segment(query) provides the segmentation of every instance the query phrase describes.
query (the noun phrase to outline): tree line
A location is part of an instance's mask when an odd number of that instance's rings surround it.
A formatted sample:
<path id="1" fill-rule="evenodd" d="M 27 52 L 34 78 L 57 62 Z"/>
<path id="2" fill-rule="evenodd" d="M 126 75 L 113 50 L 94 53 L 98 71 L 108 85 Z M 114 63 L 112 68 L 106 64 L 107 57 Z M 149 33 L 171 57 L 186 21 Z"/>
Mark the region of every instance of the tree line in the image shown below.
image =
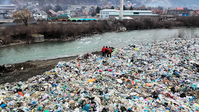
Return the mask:
<path id="1" fill-rule="evenodd" d="M 136 30 L 149 29 L 171 28 L 180 27 L 199 27 L 199 17 L 185 17 L 183 18 L 179 18 L 178 17 L 176 21 L 161 21 L 155 22 L 151 20 L 145 20 L 141 21 L 129 20 L 117 21 L 119 20 L 109 21 L 105 20 L 101 21 L 91 21 L 86 23 L 88 24 L 76 24 L 72 23 L 62 24 L 63 23 L 57 24 L 48 24 L 47 22 L 43 22 L 38 24 L 26 26 L 17 26 L 7 27 L 4 29 L 0 30 L 0 40 L 2 40 L 4 45 L 7 44 L 18 41 L 19 40 L 30 42 L 31 38 L 31 34 L 43 34 L 46 40 L 47 39 L 51 39 L 70 40 L 74 40 L 80 37 L 81 37 L 98 33 L 110 32 L 115 31 L 120 27 L 126 27 L 128 31 Z"/>

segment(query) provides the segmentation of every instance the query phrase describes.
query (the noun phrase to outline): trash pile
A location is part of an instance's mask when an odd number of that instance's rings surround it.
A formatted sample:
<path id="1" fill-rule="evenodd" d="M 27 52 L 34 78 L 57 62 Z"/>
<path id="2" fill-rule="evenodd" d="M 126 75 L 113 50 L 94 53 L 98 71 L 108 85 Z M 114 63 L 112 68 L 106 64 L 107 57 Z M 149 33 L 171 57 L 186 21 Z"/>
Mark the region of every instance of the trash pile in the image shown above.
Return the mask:
<path id="1" fill-rule="evenodd" d="M 116 111 L 114 112 L 124 111 L 128 112 L 139 111 L 143 112 L 176 111 L 199 111 L 199 83 L 198 66 L 197 61 L 199 57 L 199 39 L 187 39 L 173 38 L 168 40 L 154 43 L 150 43 L 139 45 L 132 45 L 122 48 L 115 49 L 110 59 L 92 54 L 85 56 L 80 56 L 75 59 L 68 62 L 59 62 L 54 69 L 46 72 L 42 75 L 35 76 L 24 82 L 20 82 L 8 83 L 0 86 L 0 111 L 5 112 L 9 111 L 14 112 L 63 112 L 67 111 L 76 112 L 91 112 L 95 111 L 100 112 Z"/>

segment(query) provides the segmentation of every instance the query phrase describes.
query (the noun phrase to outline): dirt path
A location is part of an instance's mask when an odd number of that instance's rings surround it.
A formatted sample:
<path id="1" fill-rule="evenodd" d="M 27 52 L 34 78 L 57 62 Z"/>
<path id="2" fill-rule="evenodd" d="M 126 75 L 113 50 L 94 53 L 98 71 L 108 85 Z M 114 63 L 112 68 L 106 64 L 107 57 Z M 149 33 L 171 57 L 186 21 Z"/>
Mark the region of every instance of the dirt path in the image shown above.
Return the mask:
<path id="1" fill-rule="evenodd" d="M 0 84 L 9 83 L 20 81 L 25 81 L 34 76 L 38 75 L 42 75 L 43 73 L 52 69 L 57 65 L 59 61 L 67 61 L 65 62 L 72 60 L 76 58 L 78 56 L 72 56 L 70 57 L 58 58 L 56 59 L 44 60 L 28 61 L 23 63 L 13 64 L 14 66 L 15 64 L 15 70 L 12 72 L 11 72 L 0 74 Z M 94 52 L 91 54 L 95 54 L 100 55 L 100 52 Z"/>

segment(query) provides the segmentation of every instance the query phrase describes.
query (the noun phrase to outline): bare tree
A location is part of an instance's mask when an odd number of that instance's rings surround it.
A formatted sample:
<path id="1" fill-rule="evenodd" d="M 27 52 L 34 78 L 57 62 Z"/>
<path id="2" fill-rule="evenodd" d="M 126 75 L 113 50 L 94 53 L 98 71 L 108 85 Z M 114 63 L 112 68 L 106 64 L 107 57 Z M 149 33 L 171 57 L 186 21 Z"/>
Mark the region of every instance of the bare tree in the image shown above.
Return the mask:
<path id="1" fill-rule="evenodd" d="M 28 22 L 30 18 L 30 11 L 26 8 L 27 9 L 20 10 L 14 13 L 13 17 L 17 19 L 21 19 L 25 25 L 26 26 L 28 26 Z"/>

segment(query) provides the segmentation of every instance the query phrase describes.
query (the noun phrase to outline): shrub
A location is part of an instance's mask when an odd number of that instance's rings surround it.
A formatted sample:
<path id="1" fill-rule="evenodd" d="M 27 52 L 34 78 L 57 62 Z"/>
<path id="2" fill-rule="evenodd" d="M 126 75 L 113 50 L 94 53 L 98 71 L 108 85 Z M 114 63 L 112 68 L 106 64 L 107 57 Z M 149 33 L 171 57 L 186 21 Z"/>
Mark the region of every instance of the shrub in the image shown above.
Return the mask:
<path id="1" fill-rule="evenodd" d="M 31 34 L 43 34 L 46 40 L 47 39 L 71 39 L 71 36 L 72 37 L 78 37 L 82 36 L 86 34 L 100 33 L 105 32 L 116 31 L 120 27 L 126 27 L 128 31 L 129 30 L 153 29 L 158 28 L 164 28 L 183 27 L 181 26 L 190 27 L 199 27 L 199 17 L 182 17 L 176 19 L 178 20 L 174 21 L 159 21 L 157 22 L 150 20 L 137 21 L 133 20 L 125 20 L 121 21 L 119 20 L 109 21 L 105 20 L 101 21 L 92 21 L 82 22 L 82 24 L 76 24 L 76 22 L 72 22 L 54 23 L 46 21 L 40 21 L 39 24 L 33 25 L 29 25 L 29 27 L 23 26 L 17 26 L 7 27 L 4 29 L 0 30 L 1 37 L 4 37 L 5 43 L 5 44 L 9 44 L 13 40 L 23 40 L 29 42 L 31 39 Z M 179 31 L 179 37 L 182 37 L 183 35 L 182 31 Z M 73 39 L 75 39 L 76 38 L 72 38 Z M 65 23 L 67 24 L 62 24 Z"/>

